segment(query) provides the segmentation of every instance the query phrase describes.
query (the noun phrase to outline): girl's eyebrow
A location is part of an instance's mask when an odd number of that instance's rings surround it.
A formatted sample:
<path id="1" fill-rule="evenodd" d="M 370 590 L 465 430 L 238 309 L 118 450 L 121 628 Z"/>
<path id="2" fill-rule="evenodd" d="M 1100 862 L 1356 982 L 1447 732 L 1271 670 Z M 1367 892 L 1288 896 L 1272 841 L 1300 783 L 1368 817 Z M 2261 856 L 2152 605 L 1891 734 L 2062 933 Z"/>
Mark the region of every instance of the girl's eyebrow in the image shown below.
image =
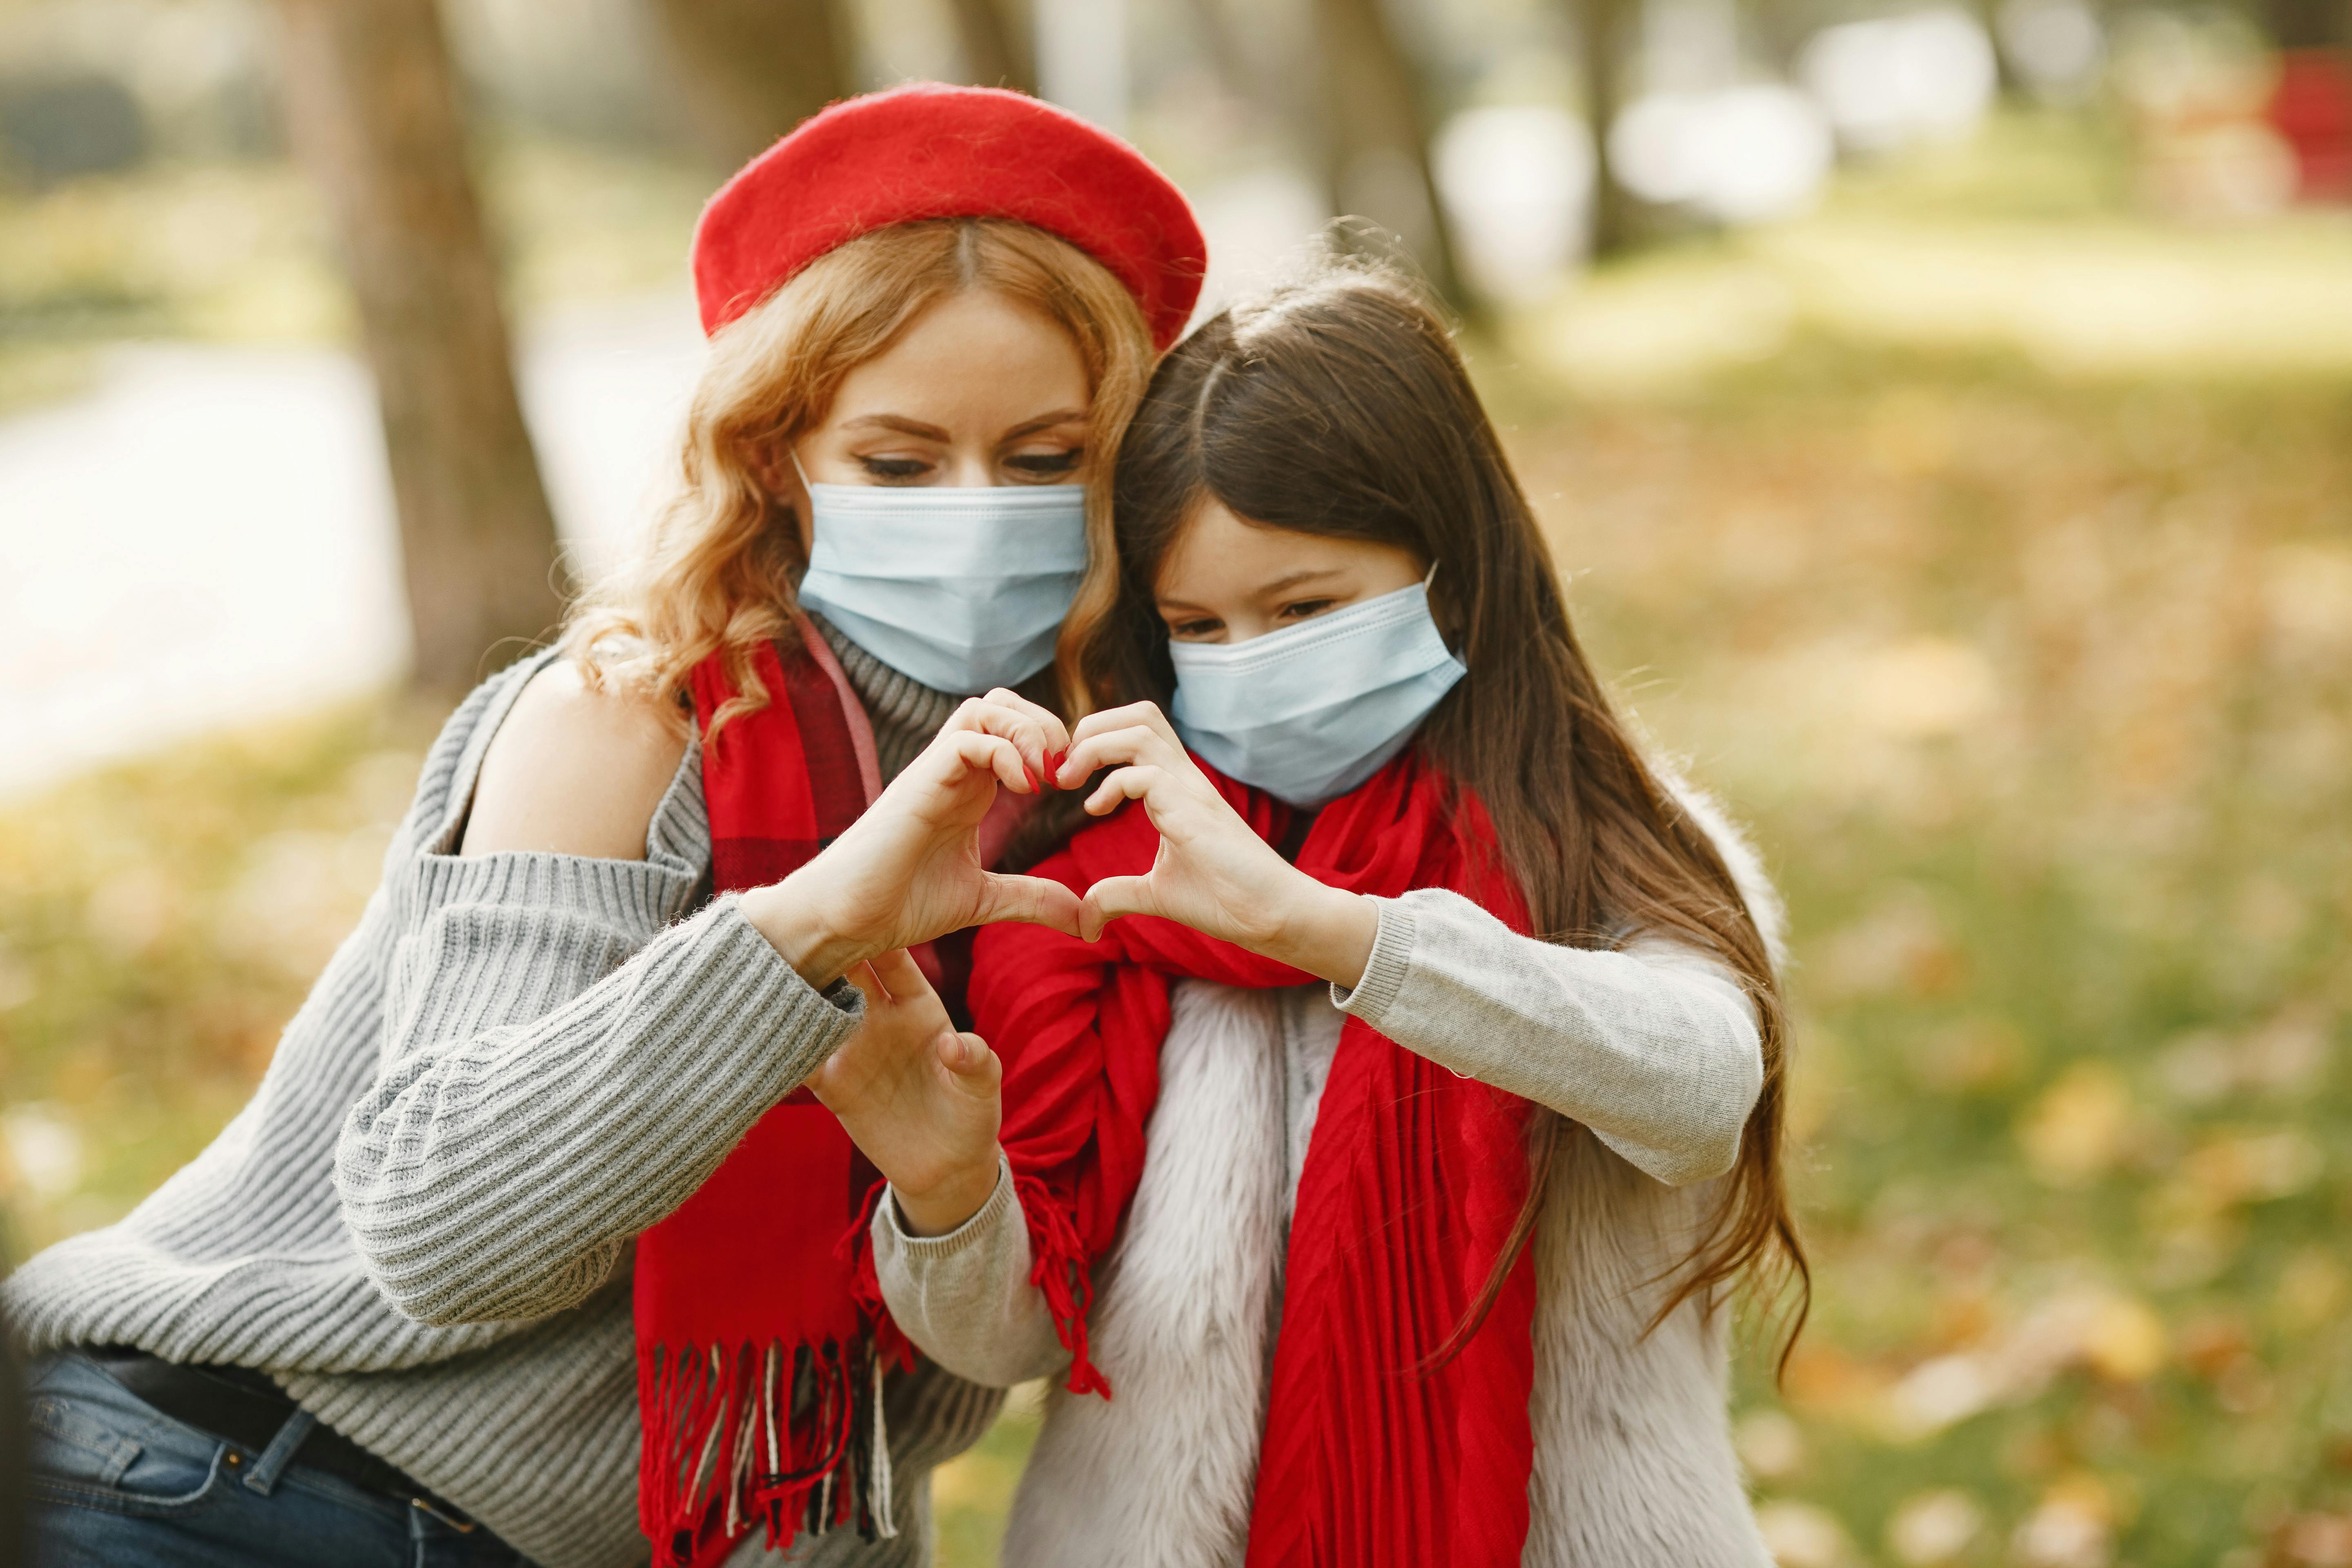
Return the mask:
<path id="1" fill-rule="evenodd" d="M 1340 574 L 1345 569 L 1336 566 L 1306 568 L 1286 574 L 1262 586 L 1257 592 L 1266 595 L 1279 594 L 1307 582 Z"/>

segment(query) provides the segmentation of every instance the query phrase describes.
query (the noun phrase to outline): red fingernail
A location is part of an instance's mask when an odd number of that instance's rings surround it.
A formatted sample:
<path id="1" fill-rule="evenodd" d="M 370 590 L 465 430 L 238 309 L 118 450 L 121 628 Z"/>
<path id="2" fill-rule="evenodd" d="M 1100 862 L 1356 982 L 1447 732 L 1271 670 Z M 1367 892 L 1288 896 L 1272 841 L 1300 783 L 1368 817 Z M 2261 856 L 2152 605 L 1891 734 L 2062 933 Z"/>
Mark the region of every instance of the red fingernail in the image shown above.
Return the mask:
<path id="1" fill-rule="evenodd" d="M 1068 755 L 1065 751 L 1046 753 L 1046 773 L 1049 780 L 1054 781 L 1058 788 L 1059 776 Z"/>
<path id="2" fill-rule="evenodd" d="M 1025 781 L 1031 793 L 1037 793 L 1041 787 L 1040 782 L 1036 773 L 1024 762 L 1023 770 Z"/>

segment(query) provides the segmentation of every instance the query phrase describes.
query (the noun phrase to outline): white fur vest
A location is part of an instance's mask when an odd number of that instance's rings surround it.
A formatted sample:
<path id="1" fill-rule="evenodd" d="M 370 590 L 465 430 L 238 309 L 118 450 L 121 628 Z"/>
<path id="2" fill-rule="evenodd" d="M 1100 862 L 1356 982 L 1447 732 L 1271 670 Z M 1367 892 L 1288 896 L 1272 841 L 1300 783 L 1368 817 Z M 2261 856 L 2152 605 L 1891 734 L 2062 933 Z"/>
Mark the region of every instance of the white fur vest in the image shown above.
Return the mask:
<path id="1" fill-rule="evenodd" d="M 1015 1501 L 1003 1560 L 1020 1568 L 1223 1568 L 1242 1563 L 1265 1406 L 1287 1181 L 1279 997 L 1189 980 L 1176 986 L 1146 1165 L 1118 1245 L 1098 1268 L 1089 1342 L 1116 1397 L 1051 1394 L 1043 1431 Z M 1717 1184 L 1671 1189 L 1640 1173 L 1580 1128 L 1569 1128 L 1554 1164 L 1534 1246 L 1538 1273 L 1529 1533 L 1523 1561 L 1532 1568 L 1769 1568 L 1728 1437 L 1721 1315 L 1686 1302 L 1645 1339 L 1642 1332 L 1659 1299 L 1651 1280 L 1681 1258 Z"/>

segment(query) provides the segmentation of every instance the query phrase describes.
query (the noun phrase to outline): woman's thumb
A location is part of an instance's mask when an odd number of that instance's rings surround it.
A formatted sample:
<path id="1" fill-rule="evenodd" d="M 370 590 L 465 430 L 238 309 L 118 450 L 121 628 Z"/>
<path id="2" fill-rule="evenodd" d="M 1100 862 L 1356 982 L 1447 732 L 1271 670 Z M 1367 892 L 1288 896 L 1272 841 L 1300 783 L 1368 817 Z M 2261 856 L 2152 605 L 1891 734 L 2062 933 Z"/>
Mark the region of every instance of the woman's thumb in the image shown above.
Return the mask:
<path id="1" fill-rule="evenodd" d="M 941 1033 L 937 1047 L 941 1061 L 956 1078 L 959 1087 L 968 1093 L 982 1098 L 996 1093 L 1003 1076 L 999 1058 L 979 1035 L 970 1033 Z"/>

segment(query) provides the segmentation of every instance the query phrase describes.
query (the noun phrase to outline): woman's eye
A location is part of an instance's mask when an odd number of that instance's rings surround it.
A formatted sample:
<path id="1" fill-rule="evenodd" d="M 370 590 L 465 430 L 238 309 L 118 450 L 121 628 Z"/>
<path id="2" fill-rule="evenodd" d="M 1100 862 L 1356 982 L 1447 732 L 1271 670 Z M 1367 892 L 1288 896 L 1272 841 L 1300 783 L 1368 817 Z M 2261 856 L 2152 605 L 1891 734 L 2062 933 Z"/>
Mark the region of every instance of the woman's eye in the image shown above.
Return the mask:
<path id="1" fill-rule="evenodd" d="M 1333 607 L 1338 601 L 1331 598 L 1322 598 L 1292 603 L 1282 607 L 1277 618 L 1290 620 L 1301 620 L 1319 616 Z"/>
<path id="2" fill-rule="evenodd" d="M 1222 620 L 1209 618 L 1171 623 L 1169 630 L 1172 639 L 1180 641 L 1195 641 L 1213 637 L 1223 629 Z"/>
<path id="3" fill-rule="evenodd" d="M 1084 458 L 1083 448 L 1073 448 L 1060 453 L 1025 453 L 1014 455 L 1005 459 L 1007 468 L 1025 476 L 1054 477 L 1066 476 L 1077 470 Z"/>
<path id="4" fill-rule="evenodd" d="M 919 458 L 879 457 L 861 457 L 856 460 L 870 477 L 881 482 L 898 482 L 919 478 L 929 472 L 931 465 Z"/>

